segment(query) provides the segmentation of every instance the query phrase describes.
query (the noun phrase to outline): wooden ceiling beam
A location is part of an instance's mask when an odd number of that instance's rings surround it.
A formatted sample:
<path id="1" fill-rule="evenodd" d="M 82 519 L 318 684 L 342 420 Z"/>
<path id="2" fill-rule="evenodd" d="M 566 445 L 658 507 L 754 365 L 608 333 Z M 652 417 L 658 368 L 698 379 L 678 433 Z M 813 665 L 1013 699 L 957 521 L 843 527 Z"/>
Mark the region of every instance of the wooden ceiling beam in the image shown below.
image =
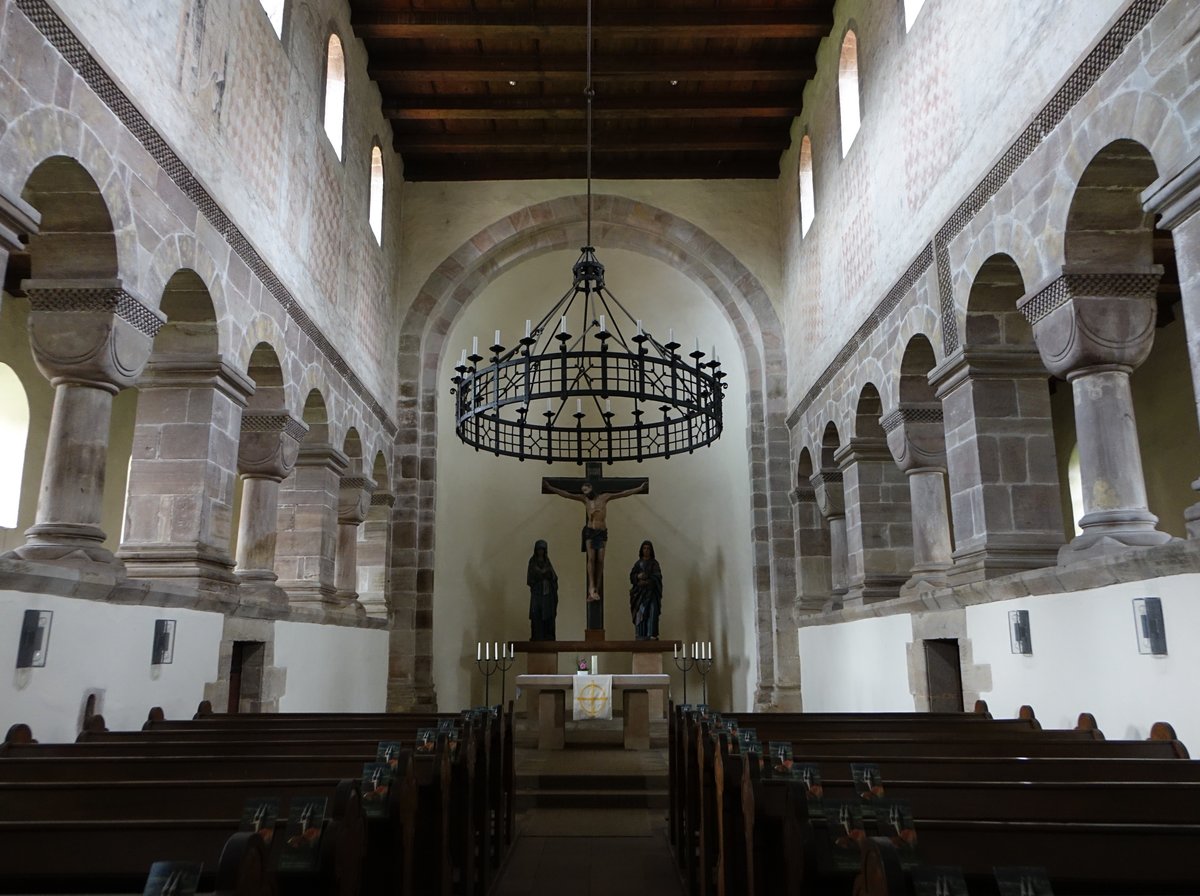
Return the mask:
<path id="1" fill-rule="evenodd" d="M 582 158 L 498 158 L 492 155 L 418 156 L 405 157 L 405 181 L 462 181 L 566 179 L 582 180 L 585 169 Z M 720 179 L 776 179 L 779 174 L 778 153 L 716 157 L 705 155 L 671 159 L 614 157 L 597 162 L 594 175 L 598 180 Z"/>
<path id="2" fill-rule="evenodd" d="M 594 136 L 593 153 L 599 155 L 662 152 L 706 152 L 781 151 L 788 146 L 788 129 L 782 127 L 770 129 L 724 128 L 652 131 L 644 129 L 621 131 L 601 131 Z M 581 130 L 564 132 L 499 132 L 425 134 L 394 134 L 394 148 L 401 153 L 484 153 L 527 152 L 560 153 L 584 150 L 586 146 L 586 132 Z"/>
<path id="3" fill-rule="evenodd" d="M 385 96 L 383 110 L 385 116 L 394 120 L 576 120 L 586 117 L 586 105 L 583 96 L 473 95 L 467 96 L 423 95 L 419 96 Z M 801 110 L 800 95 L 767 95 L 745 93 L 721 95 L 688 94 L 649 96 L 607 96 L 594 104 L 593 115 L 596 120 L 625 120 L 629 118 L 663 119 L 794 118 Z"/>
<path id="4" fill-rule="evenodd" d="M 566 82 L 584 84 L 585 56 L 490 55 L 436 54 L 396 55 L 393 63 L 390 54 L 371 52 L 372 59 L 388 56 L 388 60 L 369 66 L 369 77 L 382 84 L 394 82 L 467 81 Z M 802 52 L 787 55 L 749 57 L 634 55 L 593 60 L 593 80 L 598 83 L 613 82 L 633 83 L 678 80 L 683 84 L 708 81 L 751 82 L 775 81 L 804 83 L 814 76 L 815 68 Z"/>
<path id="5" fill-rule="evenodd" d="M 600 10 L 593 19 L 593 34 L 596 40 L 802 39 L 826 37 L 833 24 L 829 11 L 731 8 L 718 10 Z M 586 21 L 579 11 L 543 10 L 506 12 L 501 10 L 452 12 L 448 11 L 407 10 L 388 12 L 354 12 L 351 25 L 360 39 L 448 40 L 459 41 L 495 39 L 586 39 Z"/>

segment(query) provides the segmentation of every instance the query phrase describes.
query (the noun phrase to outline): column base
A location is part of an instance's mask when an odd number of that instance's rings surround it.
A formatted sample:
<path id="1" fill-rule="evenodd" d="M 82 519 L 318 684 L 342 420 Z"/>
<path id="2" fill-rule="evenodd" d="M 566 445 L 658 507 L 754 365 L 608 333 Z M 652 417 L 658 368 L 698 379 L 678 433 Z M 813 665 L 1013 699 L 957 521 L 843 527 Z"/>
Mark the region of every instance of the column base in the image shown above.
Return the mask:
<path id="1" fill-rule="evenodd" d="M 899 596 L 900 588 L 906 581 L 902 576 L 876 576 L 870 580 L 859 584 L 852 584 L 849 588 L 843 601 L 843 606 L 849 607 L 865 605 L 893 599 Z"/>
<path id="2" fill-rule="evenodd" d="M 933 566 L 918 570 L 914 569 L 911 576 L 899 589 L 900 596 L 904 597 L 911 596 L 919 592 L 935 590 L 945 587 L 948 583 L 948 576 L 951 566 Z"/>
<path id="3" fill-rule="evenodd" d="M 359 618 L 365 618 L 367 614 L 366 609 L 359 599 L 358 593 L 354 591 L 337 591 L 334 595 L 334 600 L 337 606 L 342 612 L 346 612 Z"/>
<path id="4" fill-rule="evenodd" d="M 98 527 L 66 524 L 38 524 L 25 531 L 27 543 L 3 556 L 11 558 L 84 569 L 90 568 L 121 577 L 125 576 L 125 566 L 112 552 L 103 546 L 105 535 Z"/>
<path id="5" fill-rule="evenodd" d="M 762 708 L 755 711 L 794 712 L 799 712 L 803 711 L 801 687 L 795 685 L 775 685 L 764 690 L 761 696 L 765 698 L 765 703 L 761 704 Z"/>
<path id="6" fill-rule="evenodd" d="M 332 587 L 310 582 L 282 581 L 278 585 L 287 593 L 289 603 L 296 607 L 305 607 L 336 611 L 344 606 L 337 598 L 337 593 Z"/>
<path id="7" fill-rule="evenodd" d="M 1084 560 L 1112 556 L 1133 549 L 1157 546 L 1172 541 L 1180 540 L 1166 533 L 1157 531 L 1089 533 L 1085 531 L 1059 550 L 1056 565 L 1063 566 Z"/>
<path id="8" fill-rule="evenodd" d="M 129 578 L 167 582 L 191 588 L 203 593 L 231 596 L 238 592 L 242 580 L 233 571 L 232 565 L 227 559 L 219 557 L 207 557 L 200 551 L 167 546 L 160 547 L 139 545 L 133 547 L 123 546 L 116 555 L 124 564 Z"/>
<path id="9" fill-rule="evenodd" d="M 956 550 L 953 555 L 954 565 L 947 571 L 947 583 L 952 586 L 970 584 L 1029 570 L 1048 568 L 1057 565 L 1059 549 L 1062 545 L 1062 538 L 1048 535 L 1042 542 L 1036 544 L 1025 541 L 1008 544 L 990 542 L 982 546 Z"/>
<path id="10" fill-rule="evenodd" d="M 240 582 L 238 589 L 239 602 L 247 605 L 276 607 L 281 610 L 286 610 L 288 606 L 288 596 L 276 583 L 276 574 L 271 570 L 238 570 L 235 574 Z"/>

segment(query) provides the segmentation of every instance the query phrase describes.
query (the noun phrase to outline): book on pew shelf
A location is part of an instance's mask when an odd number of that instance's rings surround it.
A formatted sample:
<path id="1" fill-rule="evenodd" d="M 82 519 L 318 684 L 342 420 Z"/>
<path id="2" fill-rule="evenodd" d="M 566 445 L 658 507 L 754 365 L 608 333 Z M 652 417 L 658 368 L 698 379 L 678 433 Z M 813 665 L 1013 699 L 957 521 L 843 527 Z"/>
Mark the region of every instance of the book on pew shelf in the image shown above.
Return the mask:
<path id="1" fill-rule="evenodd" d="M 857 803 L 839 802 L 825 803 L 823 810 L 826 823 L 833 867 L 840 871 L 859 871 L 862 866 L 862 851 L 866 835 L 861 809 Z"/>
<path id="2" fill-rule="evenodd" d="M 742 742 L 754 741 L 758 740 L 756 728 L 739 728 L 737 734 L 738 740 Z"/>
<path id="3" fill-rule="evenodd" d="M 286 836 L 278 867 L 279 871 L 312 871 L 317 869 L 319 862 L 319 845 L 328 803 L 326 796 L 296 797 L 290 803 Z"/>
<path id="4" fill-rule="evenodd" d="M 885 792 L 879 765 L 872 763 L 851 763 L 851 772 L 856 791 L 863 799 L 869 800 L 885 796 Z"/>
<path id="5" fill-rule="evenodd" d="M 748 756 L 748 761 L 758 761 L 761 768 L 762 760 L 763 747 L 760 741 L 756 739 L 742 740 L 739 741 L 739 752 Z"/>
<path id="6" fill-rule="evenodd" d="M 804 783 L 806 796 L 809 803 L 819 802 L 823 797 L 823 790 L 819 765 L 808 763 L 793 763 L 788 776 Z"/>
<path id="7" fill-rule="evenodd" d="M 459 726 L 457 719 L 439 719 L 437 729 L 440 732 L 458 731 L 457 730 Z"/>
<path id="8" fill-rule="evenodd" d="M 970 896 L 960 868 L 951 866 L 924 866 L 915 868 L 911 872 L 914 896 Z"/>
<path id="9" fill-rule="evenodd" d="M 385 762 L 364 763 L 361 784 L 362 802 L 365 815 L 369 818 L 385 818 L 390 814 L 390 803 L 388 798 L 392 781 L 394 776 L 392 766 Z"/>
<path id="10" fill-rule="evenodd" d="M 202 863 L 196 862 L 168 861 L 158 861 L 151 866 L 143 892 L 143 896 L 193 896 L 197 891 L 202 871 Z"/>
<path id="11" fill-rule="evenodd" d="M 417 730 L 415 742 L 415 752 L 419 754 L 431 754 L 436 751 L 437 735 L 437 729 L 433 728 L 422 728 Z"/>
<path id="12" fill-rule="evenodd" d="M 793 766 L 793 752 L 791 743 L 784 741 L 769 741 L 768 746 L 770 767 L 773 772 L 780 773 L 786 773 Z"/>
<path id="13" fill-rule="evenodd" d="M 280 801 L 278 797 L 253 797 L 246 800 L 243 810 L 239 831 L 256 832 L 266 844 L 270 844 L 273 838 L 276 820 L 279 814 Z"/>
<path id="14" fill-rule="evenodd" d="M 916 849 L 917 837 L 911 807 L 908 801 L 902 800 L 878 799 L 869 804 L 874 811 L 874 816 L 877 832 L 880 836 L 887 837 L 897 850 L 902 867 L 907 870 L 917 865 Z"/>
<path id="15" fill-rule="evenodd" d="M 394 771 L 398 766 L 400 756 L 403 748 L 401 743 L 396 741 L 380 741 L 377 746 L 376 757 L 377 761 L 388 764 Z"/>
<path id="16" fill-rule="evenodd" d="M 1053 890 L 1045 870 L 1039 867 L 998 867 L 993 869 L 999 896 L 1053 896 Z"/>

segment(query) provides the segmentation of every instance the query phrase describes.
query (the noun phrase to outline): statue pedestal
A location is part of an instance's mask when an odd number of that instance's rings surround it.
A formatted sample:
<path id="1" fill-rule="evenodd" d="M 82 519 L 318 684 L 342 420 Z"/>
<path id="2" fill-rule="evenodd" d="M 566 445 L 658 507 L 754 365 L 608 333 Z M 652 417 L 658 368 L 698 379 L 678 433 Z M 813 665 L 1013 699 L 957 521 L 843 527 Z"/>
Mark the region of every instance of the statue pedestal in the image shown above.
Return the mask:
<path id="1" fill-rule="evenodd" d="M 605 630 L 602 628 L 586 628 L 584 634 L 584 643 L 605 642 Z"/>

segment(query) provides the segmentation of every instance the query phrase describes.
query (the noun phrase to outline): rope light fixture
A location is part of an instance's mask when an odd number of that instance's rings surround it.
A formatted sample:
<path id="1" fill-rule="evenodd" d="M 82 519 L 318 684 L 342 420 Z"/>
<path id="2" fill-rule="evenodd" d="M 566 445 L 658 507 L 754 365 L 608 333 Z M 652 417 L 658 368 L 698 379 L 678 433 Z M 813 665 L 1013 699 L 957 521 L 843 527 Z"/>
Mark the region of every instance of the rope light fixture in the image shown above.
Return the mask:
<path id="1" fill-rule="evenodd" d="M 701 350 L 698 337 L 693 351 L 680 355 L 673 328 L 662 342 L 623 306 L 605 285 L 605 268 L 597 259 L 591 237 L 592 195 L 592 13 L 590 0 L 587 7 L 587 66 L 585 94 L 587 113 L 587 243 L 573 266 L 573 283 L 539 321 L 525 320 L 523 337 L 512 348 L 503 346 L 499 329 L 485 359 L 479 352 L 478 337 L 473 338 L 470 354 L 464 348 L 452 378 L 456 434 L 466 445 L 501 456 L 547 461 L 604 462 L 669 458 L 713 443 L 723 430 L 722 401 L 727 383 L 714 347 L 710 356 Z"/>

